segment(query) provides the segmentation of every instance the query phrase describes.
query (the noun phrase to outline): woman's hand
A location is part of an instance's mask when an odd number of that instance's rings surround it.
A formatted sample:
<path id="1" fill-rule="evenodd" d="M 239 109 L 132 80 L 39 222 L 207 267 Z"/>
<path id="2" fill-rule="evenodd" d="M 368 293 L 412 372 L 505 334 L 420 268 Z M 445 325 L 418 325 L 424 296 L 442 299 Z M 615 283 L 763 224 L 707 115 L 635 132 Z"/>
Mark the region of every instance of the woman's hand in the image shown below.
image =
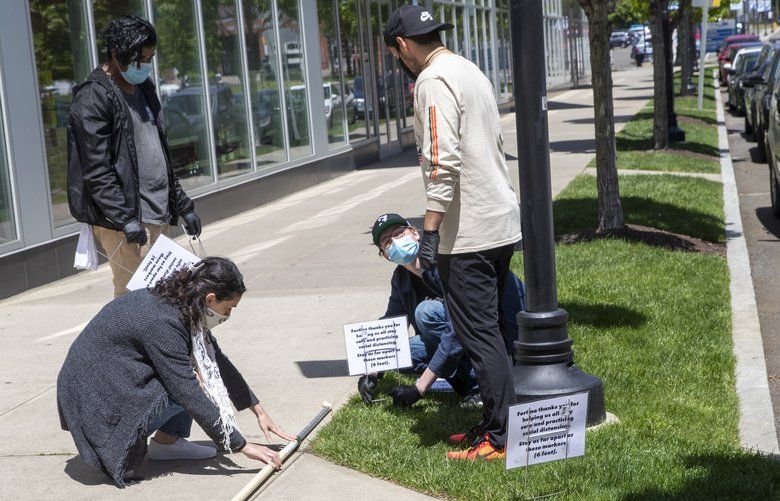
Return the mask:
<path id="1" fill-rule="evenodd" d="M 241 452 L 249 458 L 254 460 L 258 460 L 269 465 L 273 465 L 275 469 L 280 470 L 282 467 L 282 463 L 278 453 L 264 446 L 258 444 L 247 442 Z"/>
<path id="2" fill-rule="evenodd" d="M 259 425 L 267 441 L 271 442 L 271 432 L 279 437 L 292 442 L 296 437 L 285 432 L 275 424 L 262 407 L 258 404 L 252 409 L 257 417 Z"/>

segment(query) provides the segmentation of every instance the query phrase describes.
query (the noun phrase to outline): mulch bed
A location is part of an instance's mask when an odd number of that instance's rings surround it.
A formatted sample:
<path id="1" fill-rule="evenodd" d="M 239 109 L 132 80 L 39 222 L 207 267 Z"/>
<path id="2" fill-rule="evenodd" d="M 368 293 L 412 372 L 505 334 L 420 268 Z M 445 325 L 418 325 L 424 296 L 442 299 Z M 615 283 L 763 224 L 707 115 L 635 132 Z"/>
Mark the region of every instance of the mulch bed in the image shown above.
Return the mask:
<path id="1" fill-rule="evenodd" d="M 594 229 L 585 229 L 555 237 L 557 244 L 572 244 L 586 242 L 607 238 L 614 238 L 632 242 L 636 242 L 675 251 L 691 252 L 722 256 L 726 256 L 726 244 L 710 242 L 689 236 L 673 233 L 650 227 L 632 224 L 626 224 L 624 228 L 601 233 Z"/>

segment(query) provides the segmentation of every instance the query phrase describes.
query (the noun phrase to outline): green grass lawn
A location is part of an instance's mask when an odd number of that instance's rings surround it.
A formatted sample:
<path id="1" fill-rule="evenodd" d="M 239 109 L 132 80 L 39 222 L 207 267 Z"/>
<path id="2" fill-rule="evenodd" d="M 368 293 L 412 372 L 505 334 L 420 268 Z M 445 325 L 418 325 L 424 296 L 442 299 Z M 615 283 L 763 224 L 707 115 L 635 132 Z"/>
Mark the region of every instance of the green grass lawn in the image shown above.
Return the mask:
<path id="1" fill-rule="evenodd" d="M 650 175 L 620 175 L 619 180 L 621 200 L 626 223 L 638 224 L 687 235 L 713 242 L 723 242 L 725 237 L 722 202 L 722 187 L 720 183 L 696 178 Z M 597 219 L 597 193 L 595 176 L 580 175 L 571 182 L 555 200 L 553 208 L 556 235 L 595 227 Z"/>
<path id="2" fill-rule="evenodd" d="M 615 240 L 606 240 L 563 246 L 557 248 L 559 302 L 571 314 L 570 330 L 578 364 L 585 370 L 604 379 L 607 409 L 619 417 L 620 423 L 587 434 L 586 457 L 569 460 L 569 499 L 725 499 L 769 499 L 780 494 L 780 468 L 777 464 L 738 449 L 737 410 L 731 353 L 728 273 L 725 261 L 718 257 L 667 251 Z M 314 452 L 334 462 L 438 496 L 454 499 L 514 499 L 527 495 L 541 495 L 564 489 L 562 463 L 533 466 L 528 470 L 529 492 L 524 491 L 524 470 L 505 471 L 503 463 L 466 463 L 445 460 L 447 434 L 466 429 L 480 418 L 477 411 L 460 409 L 450 396 L 438 396 L 421 401 L 409 410 L 397 410 L 387 401 L 370 407 L 354 396 L 319 433 L 314 445 Z M 512 264 L 515 273 L 522 273 L 522 256 L 517 254 Z M 395 382 L 395 377 L 385 377 L 381 387 L 387 391 Z"/>
<path id="3" fill-rule="evenodd" d="M 652 100 L 638 113 L 634 116 L 616 136 L 618 169 L 648 170 L 674 172 L 695 172 L 716 173 L 720 172 L 718 142 L 715 112 L 715 90 L 713 86 L 712 72 L 708 70 L 705 75 L 703 110 L 697 110 L 697 96 L 675 97 L 675 111 L 678 116 L 678 125 L 686 132 L 686 141 L 681 143 L 672 143 L 669 149 L 664 151 L 653 151 L 652 129 L 653 125 L 653 104 Z M 679 73 L 674 78 L 674 92 L 679 92 Z M 698 82 L 698 73 L 694 77 L 694 83 Z M 595 159 L 588 166 L 595 167 Z"/>

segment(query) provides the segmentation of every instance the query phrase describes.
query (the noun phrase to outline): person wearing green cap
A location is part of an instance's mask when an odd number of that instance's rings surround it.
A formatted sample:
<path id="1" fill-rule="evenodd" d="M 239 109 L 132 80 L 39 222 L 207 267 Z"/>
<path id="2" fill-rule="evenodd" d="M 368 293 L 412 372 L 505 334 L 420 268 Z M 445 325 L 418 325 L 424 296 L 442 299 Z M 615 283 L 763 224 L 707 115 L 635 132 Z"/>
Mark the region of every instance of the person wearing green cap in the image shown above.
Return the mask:
<path id="1" fill-rule="evenodd" d="M 461 398 L 464 404 L 480 404 L 477 382 L 468 357 L 464 355 L 463 348 L 453 330 L 443 299 L 443 293 L 438 273 L 435 268 L 423 272 L 420 267 L 418 257 L 420 235 L 417 229 L 401 216 L 392 212 L 379 216 L 372 227 L 372 239 L 381 256 L 397 265 L 391 280 L 391 293 L 384 317 L 405 316 L 409 325 L 413 327 L 416 335 L 410 338 L 410 349 L 412 361 L 412 372 L 421 374 L 414 385 L 394 387 L 391 393 L 394 404 L 401 407 L 411 406 L 423 397 L 439 377 L 444 378 Z M 504 330 L 507 336 L 506 342 L 509 347 L 517 336 L 516 314 L 524 307 L 524 291 L 522 282 L 510 271 L 507 277 L 504 307 L 506 311 Z M 374 373 L 360 377 L 358 384 L 358 390 L 366 403 L 372 402 L 380 374 Z"/>

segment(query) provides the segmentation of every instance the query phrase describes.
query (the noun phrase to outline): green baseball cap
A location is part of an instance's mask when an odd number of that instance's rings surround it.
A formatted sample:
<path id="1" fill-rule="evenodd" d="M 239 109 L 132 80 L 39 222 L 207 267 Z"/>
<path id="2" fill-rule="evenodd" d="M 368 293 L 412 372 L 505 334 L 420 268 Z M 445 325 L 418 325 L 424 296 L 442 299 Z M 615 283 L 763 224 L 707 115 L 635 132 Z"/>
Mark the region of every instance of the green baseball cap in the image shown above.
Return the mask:
<path id="1" fill-rule="evenodd" d="M 373 226 L 372 230 L 373 244 L 380 248 L 380 237 L 385 230 L 393 226 L 399 225 L 410 226 L 407 220 L 399 215 L 394 213 L 388 213 L 382 215 L 377 218 Z"/>

